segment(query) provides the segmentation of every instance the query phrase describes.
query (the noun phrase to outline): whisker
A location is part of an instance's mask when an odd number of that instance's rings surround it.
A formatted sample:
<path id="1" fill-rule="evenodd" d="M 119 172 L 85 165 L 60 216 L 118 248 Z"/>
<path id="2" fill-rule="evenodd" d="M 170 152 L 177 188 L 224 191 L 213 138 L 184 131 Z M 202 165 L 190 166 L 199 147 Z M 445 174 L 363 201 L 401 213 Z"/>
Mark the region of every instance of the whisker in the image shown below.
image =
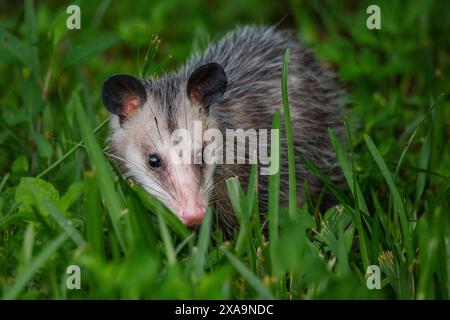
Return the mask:
<path id="1" fill-rule="evenodd" d="M 149 172 L 148 171 L 143 169 L 143 165 L 123 158 L 119 156 L 106 152 L 105 152 L 107 155 L 111 157 L 121 161 L 135 169 L 140 173 L 152 179 L 152 181 L 160 187 L 173 199 L 175 199 L 171 192 L 163 185 L 158 181 L 158 179 Z M 163 194 L 161 192 L 156 189 L 152 188 L 156 193 L 157 192 L 159 192 L 159 194 Z M 130 176 L 130 172 L 128 172 L 127 175 Z M 151 188 L 150 186 L 146 185 L 149 188 Z"/>

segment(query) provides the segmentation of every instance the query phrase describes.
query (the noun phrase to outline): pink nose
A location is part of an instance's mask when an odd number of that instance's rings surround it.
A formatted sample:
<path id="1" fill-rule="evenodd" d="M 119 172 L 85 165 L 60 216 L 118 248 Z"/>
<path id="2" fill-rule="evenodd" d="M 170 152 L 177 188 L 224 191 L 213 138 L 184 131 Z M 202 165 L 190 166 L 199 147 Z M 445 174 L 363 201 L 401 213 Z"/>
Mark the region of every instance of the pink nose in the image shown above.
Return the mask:
<path id="1" fill-rule="evenodd" d="M 181 218 L 185 224 L 189 226 L 202 224 L 201 223 L 205 214 L 206 209 L 204 205 L 200 204 L 197 203 L 194 207 L 193 209 L 185 209 L 181 210 Z"/>

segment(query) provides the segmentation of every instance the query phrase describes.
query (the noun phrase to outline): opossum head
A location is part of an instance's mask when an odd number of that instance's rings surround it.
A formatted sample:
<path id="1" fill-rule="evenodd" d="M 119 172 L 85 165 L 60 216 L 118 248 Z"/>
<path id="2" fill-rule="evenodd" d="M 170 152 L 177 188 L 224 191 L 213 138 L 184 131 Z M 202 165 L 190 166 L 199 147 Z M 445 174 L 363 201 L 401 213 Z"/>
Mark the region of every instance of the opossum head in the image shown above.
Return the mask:
<path id="1" fill-rule="evenodd" d="M 103 86 L 102 99 L 105 106 L 113 115 L 111 120 L 110 155 L 119 165 L 127 176 L 139 183 L 144 189 L 162 202 L 183 222 L 188 225 L 200 225 L 205 213 L 213 185 L 214 161 L 210 160 L 221 152 L 222 145 L 215 138 L 205 142 L 203 134 L 205 130 L 217 128 L 214 117 L 210 115 L 210 109 L 221 100 L 227 86 L 227 78 L 223 69 L 219 64 L 211 63 L 199 67 L 183 77 L 173 75 L 166 76 L 159 79 L 141 80 L 129 75 L 114 75 L 107 79 Z M 205 156 L 209 157 L 209 161 L 205 161 Z M 209 150 L 207 155 L 205 149 Z"/>

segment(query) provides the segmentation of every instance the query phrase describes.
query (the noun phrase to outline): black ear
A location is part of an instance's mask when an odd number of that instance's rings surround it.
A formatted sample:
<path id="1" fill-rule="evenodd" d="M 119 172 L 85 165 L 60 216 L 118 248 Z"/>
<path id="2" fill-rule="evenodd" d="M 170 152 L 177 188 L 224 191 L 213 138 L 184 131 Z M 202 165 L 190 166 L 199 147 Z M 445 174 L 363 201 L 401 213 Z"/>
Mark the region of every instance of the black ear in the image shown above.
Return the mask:
<path id="1" fill-rule="evenodd" d="M 187 93 L 190 98 L 206 107 L 218 101 L 222 97 L 226 90 L 228 81 L 224 70 L 221 65 L 214 63 L 208 63 L 197 68 L 190 76 L 187 83 Z"/>
<path id="2" fill-rule="evenodd" d="M 103 85 L 102 96 L 103 103 L 109 112 L 117 115 L 122 118 L 125 118 L 133 112 L 145 102 L 147 97 L 145 88 L 141 81 L 132 76 L 124 74 L 116 74 L 118 75 L 113 75 L 106 80 Z"/>

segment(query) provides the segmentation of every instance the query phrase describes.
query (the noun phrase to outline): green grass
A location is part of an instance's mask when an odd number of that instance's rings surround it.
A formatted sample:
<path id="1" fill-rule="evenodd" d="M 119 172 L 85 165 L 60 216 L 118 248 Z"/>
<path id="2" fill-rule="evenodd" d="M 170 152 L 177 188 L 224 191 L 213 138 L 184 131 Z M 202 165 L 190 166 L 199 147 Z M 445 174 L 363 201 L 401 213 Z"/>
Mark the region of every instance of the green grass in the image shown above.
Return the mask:
<path id="1" fill-rule="evenodd" d="M 450 299 L 450 126 L 450 104 L 448 95 L 450 67 L 448 31 L 450 27 L 449 6 L 436 1 L 378 1 L 382 11 L 382 31 L 368 31 L 365 26 L 367 2 L 313 1 L 271 3 L 257 0 L 207 4 L 198 0 L 157 2 L 136 1 L 134 6 L 121 2 L 103 1 L 99 3 L 79 1 L 82 12 L 82 30 L 70 31 L 65 28 L 66 4 L 26 1 L 21 8 L 8 4 L 0 14 L 0 64 L 2 93 L 0 100 L 0 297 L 7 299 L 173 299 L 186 298 L 227 299 Z M 224 241 L 222 232 L 211 227 L 214 216 L 210 208 L 197 232 L 188 229 L 161 204 L 137 185 L 125 180 L 104 154 L 107 114 L 100 102 L 101 84 L 112 73 L 125 73 L 153 76 L 177 67 L 195 50 L 203 47 L 205 42 L 233 28 L 236 23 L 275 23 L 282 20 L 282 26 L 293 29 L 331 68 L 335 68 L 347 91 L 346 133 L 342 142 L 330 129 L 329 136 L 345 177 L 346 189 L 336 188 L 326 174 L 319 171 L 313 161 L 293 152 L 289 114 L 288 49 L 284 58 L 283 75 L 280 81 L 284 102 L 273 116 L 273 128 L 286 128 L 289 164 L 289 207 L 279 207 L 279 174 L 269 177 L 269 208 L 266 219 L 260 219 L 255 189 L 258 182 L 258 168 L 253 165 L 247 189 L 235 178 L 227 180 L 227 187 L 240 227 L 233 241 Z M 298 156 L 341 203 L 324 211 L 319 210 L 319 199 L 311 197 L 306 186 L 304 207 L 296 206 L 297 191 L 293 160 Z M 369 265 L 379 265 L 382 271 L 382 290 L 367 290 L 365 272 Z M 78 264 L 82 270 L 81 290 L 67 290 L 66 285 L 66 267 Z M 281 145 L 274 143 L 271 152 L 278 155 Z M 262 226 L 267 226 L 268 237 L 262 235 Z"/>

